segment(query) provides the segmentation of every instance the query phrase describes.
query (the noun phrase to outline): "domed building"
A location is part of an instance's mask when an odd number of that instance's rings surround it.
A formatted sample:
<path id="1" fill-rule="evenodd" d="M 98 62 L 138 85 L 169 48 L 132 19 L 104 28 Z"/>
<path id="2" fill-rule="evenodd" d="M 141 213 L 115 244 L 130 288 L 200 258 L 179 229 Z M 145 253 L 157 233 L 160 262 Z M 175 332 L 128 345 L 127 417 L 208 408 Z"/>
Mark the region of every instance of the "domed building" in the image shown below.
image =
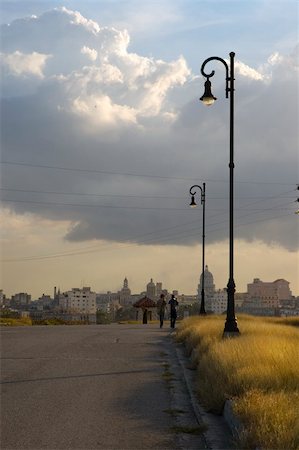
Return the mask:
<path id="1" fill-rule="evenodd" d="M 215 293 L 215 286 L 213 277 L 212 273 L 208 270 L 208 266 L 206 264 L 204 272 L 204 282 L 205 302 L 205 307 L 206 311 L 210 311 L 211 309 L 211 303 Z M 199 303 L 201 300 L 202 280 L 202 273 L 200 277 L 200 282 L 198 286 L 198 297 Z"/>

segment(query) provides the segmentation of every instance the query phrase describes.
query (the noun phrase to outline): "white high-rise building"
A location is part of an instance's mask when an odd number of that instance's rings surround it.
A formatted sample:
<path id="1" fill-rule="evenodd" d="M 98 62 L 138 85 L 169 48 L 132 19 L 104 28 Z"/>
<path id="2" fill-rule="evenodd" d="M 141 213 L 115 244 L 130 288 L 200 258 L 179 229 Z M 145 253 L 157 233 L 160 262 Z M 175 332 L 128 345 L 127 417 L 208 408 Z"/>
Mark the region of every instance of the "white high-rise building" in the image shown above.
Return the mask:
<path id="1" fill-rule="evenodd" d="M 91 287 L 83 287 L 82 289 L 78 288 L 72 288 L 72 290 L 60 294 L 59 299 L 59 305 L 61 309 L 65 311 L 74 313 L 91 314 L 96 314 L 96 293 L 91 291 Z"/>
<path id="2" fill-rule="evenodd" d="M 213 313 L 217 314 L 221 314 L 227 310 L 227 291 L 228 290 L 224 289 L 219 290 L 215 291 L 213 296 L 211 300 L 210 309 Z"/>

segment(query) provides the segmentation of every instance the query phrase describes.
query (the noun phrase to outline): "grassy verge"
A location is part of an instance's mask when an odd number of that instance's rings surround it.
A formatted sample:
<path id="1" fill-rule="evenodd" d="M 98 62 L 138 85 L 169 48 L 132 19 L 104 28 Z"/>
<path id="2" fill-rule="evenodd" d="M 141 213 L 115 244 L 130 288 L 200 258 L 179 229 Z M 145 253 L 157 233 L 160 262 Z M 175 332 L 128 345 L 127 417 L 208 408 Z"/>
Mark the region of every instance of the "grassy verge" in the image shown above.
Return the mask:
<path id="1" fill-rule="evenodd" d="M 63 319 L 57 318 L 53 318 L 49 319 L 33 319 L 32 321 L 32 325 L 48 325 L 52 326 L 57 325 L 85 325 L 89 322 L 85 321 L 69 320 L 67 321 Z"/>
<path id="2" fill-rule="evenodd" d="M 62 319 L 57 318 L 49 319 L 44 319 L 40 320 L 28 318 L 8 318 L 4 317 L 6 318 L 0 318 L 0 326 L 18 326 L 51 325 L 84 325 L 88 322 L 80 321 L 66 321 Z"/>
<path id="3" fill-rule="evenodd" d="M 32 324 L 32 322 L 30 318 L 0 318 L 0 326 L 31 326 Z"/>
<path id="4" fill-rule="evenodd" d="M 237 446 L 241 448 L 283 449 L 294 450 L 299 448 L 299 369 L 298 358 L 299 338 L 298 319 L 263 318 L 248 316 L 241 316 L 238 320 L 238 324 L 241 331 L 240 337 L 232 339 L 222 339 L 225 318 L 221 316 L 209 316 L 205 317 L 192 317 L 183 321 L 178 330 L 177 339 L 184 342 L 189 350 L 198 371 L 198 383 L 197 388 L 202 403 L 210 410 L 220 413 L 227 398 L 233 399 L 234 410 L 245 426 L 244 431 L 240 434 Z"/>

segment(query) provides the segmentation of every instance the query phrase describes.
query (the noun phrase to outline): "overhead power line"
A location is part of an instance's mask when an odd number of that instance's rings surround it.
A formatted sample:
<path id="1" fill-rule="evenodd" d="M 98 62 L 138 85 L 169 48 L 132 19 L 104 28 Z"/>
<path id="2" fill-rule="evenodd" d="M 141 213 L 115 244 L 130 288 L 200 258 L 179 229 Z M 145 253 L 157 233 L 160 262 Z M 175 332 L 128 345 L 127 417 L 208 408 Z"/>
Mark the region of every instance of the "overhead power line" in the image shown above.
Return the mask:
<path id="1" fill-rule="evenodd" d="M 96 208 L 123 209 L 146 210 L 151 210 L 174 211 L 185 211 L 189 208 L 187 204 L 184 208 L 160 207 L 158 207 L 129 206 L 109 205 L 88 204 L 84 203 L 77 203 L 55 202 L 41 201 L 27 200 L 5 199 L 1 199 L 2 202 L 15 203 L 27 203 L 32 204 L 62 206 L 81 207 Z M 240 210 L 245 211 L 264 211 L 276 209 L 288 209 L 286 208 L 280 208 L 280 205 L 269 208 L 260 208 L 248 209 L 248 207 L 239 208 L 235 208 L 236 211 Z M 225 212 L 228 210 L 225 208 L 209 208 L 210 211 L 221 211 Z M 283 204 L 283 206 L 287 205 L 294 202 L 288 202 L 287 204 Z"/>
<path id="2" fill-rule="evenodd" d="M 23 166 L 39 168 L 68 171 L 77 172 L 95 173 L 102 174 L 136 177 L 148 178 L 182 180 L 187 180 L 192 181 L 196 180 L 203 179 L 208 182 L 228 183 L 228 180 L 214 179 L 208 179 L 204 177 L 186 177 L 158 175 L 146 174 L 127 172 L 123 172 L 100 170 L 84 168 L 74 168 L 62 166 L 45 165 L 20 162 L 6 161 L 0 161 L 1 164 Z M 254 184 L 263 184 L 267 185 L 271 184 L 276 185 L 291 185 L 298 184 L 295 182 L 276 182 L 256 181 L 252 180 L 250 181 L 246 181 L 236 180 L 235 183 Z"/>
<path id="3" fill-rule="evenodd" d="M 101 197 L 130 198 L 153 199 L 170 199 L 185 200 L 187 196 L 189 199 L 189 193 L 187 193 L 185 197 L 172 196 L 160 195 L 147 195 L 125 194 L 101 194 L 97 193 L 67 192 L 55 191 L 33 190 L 16 188 L 4 187 L 0 187 L 1 192 L 2 191 L 19 192 L 39 194 L 59 195 L 74 196 L 82 196 Z M 286 197 L 281 197 L 281 195 L 287 194 L 294 191 L 292 190 L 274 196 L 235 196 L 235 199 L 260 199 L 264 200 L 276 198 L 280 197 L 286 199 L 293 198 L 292 196 Z M 209 196 L 208 199 L 211 200 L 226 200 L 229 196 L 223 197 L 219 197 Z"/>
<path id="4" fill-rule="evenodd" d="M 23 262 L 48 259 L 53 259 L 61 257 L 65 257 L 74 256 L 108 250 L 115 250 L 115 244 L 110 244 L 112 245 L 103 246 L 99 248 L 95 248 L 94 246 L 88 250 L 89 246 L 85 251 L 84 249 L 45 255 L 24 257 L 7 259 L 2 260 L 3 263 L 8 262 Z M 183 237 L 184 233 L 188 233 L 188 237 L 192 237 L 199 236 L 200 232 L 199 229 L 196 233 L 190 234 L 191 229 L 182 231 L 171 236 L 163 237 L 153 237 L 145 240 L 141 240 L 137 242 L 138 236 L 134 238 L 128 238 L 127 241 L 135 242 L 123 246 L 122 248 L 125 249 L 133 247 L 135 245 L 147 245 L 152 243 L 154 244 L 159 243 L 159 241 L 165 242 L 173 239 L 178 236 L 179 237 Z M 249 222 L 245 223 L 237 224 L 236 227 L 237 228 L 251 224 L 272 220 L 273 220 L 287 216 L 284 213 L 283 215 L 275 216 L 268 218 L 264 218 Z M 208 233 L 212 233 L 217 231 L 221 231 L 223 228 L 222 226 L 221 228 L 212 230 Z M 165 228 L 164 231 L 168 229 L 177 228 L 183 225 L 177 225 L 177 226 Z M 156 233 L 152 232 L 145 235 L 144 236 Z M 119 243 L 118 248 L 124 243 Z M 286 214 L 289 216 L 292 214 Z M 188 223 L 191 224 L 192 222 Z"/>
<path id="5" fill-rule="evenodd" d="M 33 164 L 20 162 L 2 161 L 1 160 L 1 164 L 13 165 L 24 166 L 39 168 L 59 170 L 78 172 L 83 172 L 103 174 L 113 175 L 126 176 L 138 177 L 153 178 L 165 179 L 186 180 L 195 180 L 195 178 L 185 177 L 164 176 L 147 174 L 121 172 L 113 171 L 108 171 L 92 169 L 82 168 L 75 168 L 47 165 Z M 227 181 L 223 180 L 222 183 Z"/>

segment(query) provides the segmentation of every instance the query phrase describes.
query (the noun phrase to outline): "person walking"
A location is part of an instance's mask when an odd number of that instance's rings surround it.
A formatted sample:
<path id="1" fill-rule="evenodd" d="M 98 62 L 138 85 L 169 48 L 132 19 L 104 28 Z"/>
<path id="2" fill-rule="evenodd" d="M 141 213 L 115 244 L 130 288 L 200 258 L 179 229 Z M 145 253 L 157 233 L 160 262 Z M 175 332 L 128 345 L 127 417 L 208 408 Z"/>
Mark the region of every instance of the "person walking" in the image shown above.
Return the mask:
<path id="1" fill-rule="evenodd" d="M 170 316 L 171 328 L 175 328 L 175 325 L 177 317 L 177 310 L 178 302 L 175 297 L 173 293 L 171 297 L 171 298 L 168 303 L 170 306 Z"/>
<path id="2" fill-rule="evenodd" d="M 165 295 L 162 293 L 160 296 L 160 298 L 157 302 L 157 312 L 159 316 L 160 322 L 160 328 L 164 327 L 163 326 L 164 319 L 165 313 L 166 303 L 165 299 Z"/>

